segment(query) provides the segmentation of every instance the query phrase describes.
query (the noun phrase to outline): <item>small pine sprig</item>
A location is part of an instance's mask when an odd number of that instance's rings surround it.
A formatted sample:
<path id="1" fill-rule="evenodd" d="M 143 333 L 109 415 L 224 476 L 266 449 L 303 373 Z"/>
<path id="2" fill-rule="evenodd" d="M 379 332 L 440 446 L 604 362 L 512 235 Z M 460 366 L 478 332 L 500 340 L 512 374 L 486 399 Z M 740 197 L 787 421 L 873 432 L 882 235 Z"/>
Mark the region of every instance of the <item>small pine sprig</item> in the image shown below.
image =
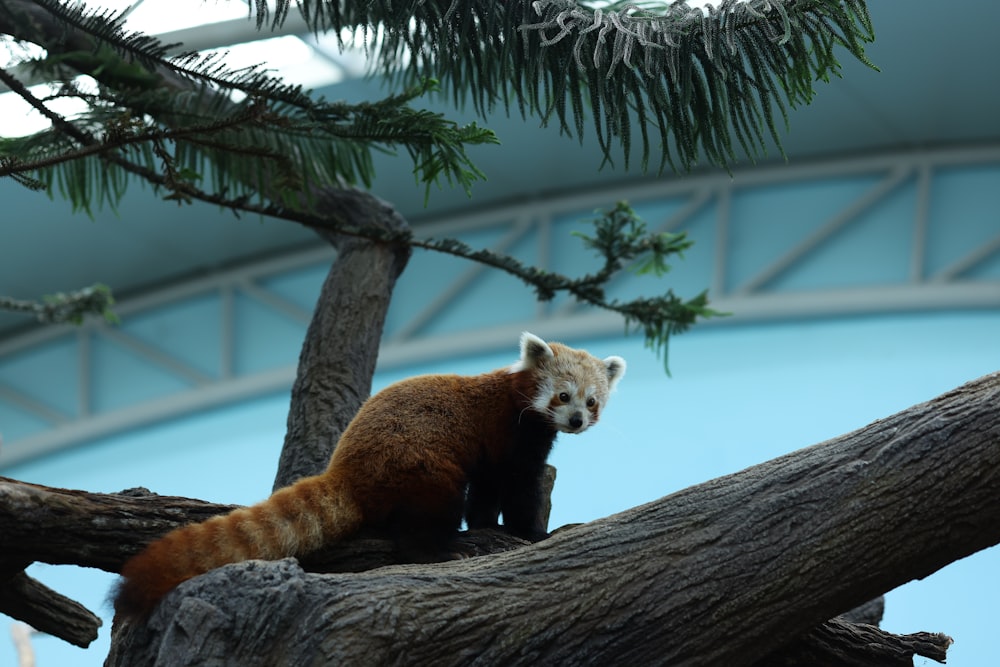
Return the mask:
<path id="1" fill-rule="evenodd" d="M 410 239 L 412 246 L 465 258 L 496 268 L 518 278 L 534 289 L 540 301 L 549 301 L 561 292 L 569 294 L 580 302 L 618 313 L 624 318 L 627 330 L 633 327 L 643 329 L 646 345 L 663 357 L 665 370 L 669 373 L 667 350 L 670 338 L 687 330 L 700 319 L 728 315 L 708 307 L 707 291 L 685 301 L 670 290 L 659 296 L 638 298 L 630 301 L 608 300 L 604 288 L 608 281 L 626 268 L 639 274 L 652 273 L 659 276 L 670 270 L 669 257 L 679 257 L 694 244 L 685 233 L 649 233 L 646 224 L 626 202 L 619 202 L 609 211 L 597 211 L 597 216 L 591 220 L 594 230 L 592 235 L 576 233 L 586 247 L 594 251 L 603 260 L 603 266 L 595 272 L 576 278 L 572 278 L 526 265 L 512 257 L 481 249 L 477 250 L 456 239 Z"/>
<path id="2" fill-rule="evenodd" d="M 646 345 L 663 358 L 665 370 L 669 376 L 668 355 L 668 343 L 671 337 L 687 330 L 699 319 L 729 315 L 708 307 L 707 290 L 688 300 L 679 297 L 670 290 L 656 297 L 642 297 L 626 302 L 605 300 L 603 285 L 615 274 L 626 268 L 638 275 L 652 274 L 659 277 L 670 271 L 669 257 L 681 258 L 694 243 L 685 232 L 674 233 L 668 232 L 648 233 L 646 224 L 625 201 L 619 201 L 613 209 L 602 212 L 592 221 L 595 231 L 593 237 L 576 231 L 587 247 L 597 252 L 604 260 L 604 267 L 599 271 L 579 281 L 594 288 L 592 303 L 621 314 L 625 320 L 626 330 L 635 327 L 643 329 Z"/>
<path id="3" fill-rule="evenodd" d="M 695 243 L 688 239 L 686 233 L 676 233 L 664 232 L 652 234 L 647 233 L 646 224 L 625 201 L 619 201 L 613 209 L 604 212 L 598 211 L 599 215 L 592 220 L 595 230 L 593 237 L 581 232 L 574 232 L 575 236 L 581 238 L 587 248 L 595 251 L 603 257 L 605 264 L 601 271 L 594 275 L 594 282 L 602 282 L 631 262 L 640 259 L 634 270 L 639 274 L 652 273 L 658 277 L 671 270 L 666 258 L 673 255 L 683 258 L 683 253 Z"/>
<path id="4" fill-rule="evenodd" d="M 61 292 L 43 296 L 40 301 L 22 300 L 0 296 L 0 309 L 31 314 L 40 322 L 45 324 L 62 323 L 81 324 L 86 316 L 91 315 L 101 316 L 108 324 L 116 324 L 120 321 L 112 308 L 115 302 L 111 289 L 105 285 L 98 283 L 82 289 L 66 293 Z"/>

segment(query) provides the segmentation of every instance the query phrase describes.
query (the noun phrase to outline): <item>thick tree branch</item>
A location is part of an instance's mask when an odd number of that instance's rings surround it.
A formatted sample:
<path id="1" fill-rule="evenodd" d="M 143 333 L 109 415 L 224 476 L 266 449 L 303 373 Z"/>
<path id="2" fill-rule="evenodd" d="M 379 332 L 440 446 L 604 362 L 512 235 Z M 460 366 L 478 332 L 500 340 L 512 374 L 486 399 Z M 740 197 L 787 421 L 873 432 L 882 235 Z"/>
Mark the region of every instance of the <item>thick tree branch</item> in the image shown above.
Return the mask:
<path id="1" fill-rule="evenodd" d="M 214 621 L 205 626 L 237 661 L 254 666 L 269 655 L 256 644 L 237 641 L 258 613 L 273 621 L 268 640 L 348 661 L 360 657 L 392 660 L 403 645 L 410 660 L 458 661 L 463 646 L 476 645 L 491 660 L 515 663 L 538 659 L 579 661 L 585 646 L 587 662 L 615 661 L 746 665 L 796 649 L 789 643 L 803 636 L 807 651 L 846 640 L 849 649 L 869 631 L 819 624 L 844 609 L 1000 540 L 1000 510 L 994 501 L 1000 486 L 1000 374 L 991 375 L 858 431 L 603 520 L 562 531 L 547 541 L 504 555 L 432 566 L 393 567 L 359 575 L 308 575 L 290 562 L 231 565 L 189 582 L 167 597 L 147 629 L 132 628 L 116 650 L 125 664 L 166 639 L 197 597 Z M 0 480 L 0 529 L 6 558 L 20 561 L 76 562 L 114 571 L 127 556 L 170 527 L 229 509 L 178 498 L 102 496 Z M 895 649 L 877 649 L 893 660 L 908 650 L 937 659 L 948 643 L 941 635 L 899 637 Z M 377 565 L 393 559 L 385 542 L 360 540 L 345 548 L 376 554 Z M 382 645 L 370 634 L 391 618 L 394 641 Z M 355 562 L 348 566 L 309 564 L 316 569 L 354 570 L 369 566 Z M 491 641 L 488 637 L 517 637 L 515 642 Z"/>
<path id="2" fill-rule="evenodd" d="M 1000 541 L 1000 411 L 1000 374 L 993 374 L 860 430 L 602 520 L 572 528 L 530 547 L 493 557 L 428 566 L 401 566 L 353 575 L 316 575 L 302 572 L 292 561 L 230 565 L 185 583 L 163 601 L 147 627 L 121 628 L 110 665 L 131 664 L 165 650 L 181 665 L 191 647 L 226 656 L 230 664 L 262 665 L 289 650 L 335 663 L 460 664 L 474 657 L 491 664 L 591 664 L 752 665 L 856 604 Z M 948 645 L 946 637 L 923 635 L 903 638 L 916 653 L 934 657 Z M 819 642 L 844 632 L 825 628 Z M 186 642 L 169 642 L 177 632 L 185 632 Z"/>
<path id="3" fill-rule="evenodd" d="M 25 564 L 36 561 L 54 564 L 74 564 L 117 573 L 122 563 L 149 543 L 177 526 L 205 519 L 235 509 L 236 505 L 223 505 L 185 498 L 155 495 L 144 489 L 127 490 L 119 494 L 102 494 L 48 487 L 0 477 L 0 528 L 4 560 L 12 562 L 21 561 Z"/>
<path id="4" fill-rule="evenodd" d="M 3 537 L 3 558 L 0 562 L 0 612 L 27 623 L 39 630 L 85 648 L 95 638 L 102 621 L 87 609 L 27 576 L 22 570 L 33 561 L 57 564 L 75 564 L 117 573 L 126 559 L 175 527 L 228 512 L 238 506 L 210 503 L 193 499 L 155 495 L 142 488 L 115 494 L 102 494 L 48 487 L 0 477 L 0 533 Z M 303 566 L 314 572 L 358 572 L 397 563 L 399 556 L 390 540 L 379 535 L 367 535 L 319 552 L 303 560 Z M 497 553 L 524 546 L 527 542 L 498 531 L 476 531 L 463 534 L 453 547 L 455 551 L 470 556 Z"/>
<path id="5" fill-rule="evenodd" d="M 27 576 L 22 570 L 34 561 L 56 564 L 73 564 L 118 572 L 122 563 L 145 545 L 178 525 L 207 518 L 231 510 L 234 506 L 220 505 L 184 498 L 156 496 L 142 489 L 115 494 L 98 494 L 34 485 L 0 477 L 0 541 L 3 560 L 0 564 L 0 611 L 78 646 L 87 646 L 97 635 L 100 619 L 80 604 L 61 595 Z"/>
<path id="6" fill-rule="evenodd" d="M 101 619 L 80 604 L 57 593 L 21 571 L 9 576 L 0 575 L 0 612 L 26 623 L 37 630 L 56 636 L 76 646 L 86 647 L 97 637 L 98 629 L 102 624 Z"/>
<path id="7" fill-rule="evenodd" d="M 325 469 L 339 436 L 369 394 L 383 328 L 395 282 L 404 269 L 410 256 L 410 247 L 404 243 L 381 243 L 326 231 L 320 234 L 338 249 L 338 255 L 325 280 L 300 354 L 296 379 L 292 388 L 286 436 L 274 485 L 275 489 L 291 484 L 300 477 L 318 473 Z M 350 221 L 352 225 L 397 235 L 409 229 L 407 223 L 392 207 L 373 196 L 358 190 L 329 188 L 317 197 L 316 208 L 332 218 Z"/>

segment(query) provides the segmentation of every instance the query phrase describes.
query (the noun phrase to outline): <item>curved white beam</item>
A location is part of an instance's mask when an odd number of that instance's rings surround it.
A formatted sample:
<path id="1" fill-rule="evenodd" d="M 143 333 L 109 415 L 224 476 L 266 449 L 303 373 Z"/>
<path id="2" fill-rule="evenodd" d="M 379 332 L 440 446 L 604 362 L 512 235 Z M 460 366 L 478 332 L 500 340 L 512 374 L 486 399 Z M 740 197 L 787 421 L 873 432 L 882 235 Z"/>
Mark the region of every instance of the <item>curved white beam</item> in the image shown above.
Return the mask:
<path id="1" fill-rule="evenodd" d="M 566 244 L 552 242 L 558 220 L 587 216 L 592 209 L 625 198 L 638 208 L 665 212 L 662 219 L 647 219 L 651 229 L 673 230 L 691 227 L 709 239 L 710 252 L 677 268 L 694 271 L 697 290 L 712 285 L 712 307 L 734 315 L 709 321 L 709 326 L 862 314 L 1000 308 L 1000 216 L 993 207 L 995 192 L 972 188 L 960 196 L 943 196 L 942 174 L 952 179 L 963 169 L 988 169 L 1000 176 L 1000 146 L 892 154 L 792 167 L 755 169 L 729 176 L 718 174 L 578 194 L 480 212 L 416 227 L 423 236 L 493 237 L 496 250 L 528 248 L 544 267 L 586 271 Z M 0 450 L 0 468 L 145 424 L 289 388 L 310 305 L 334 253 L 326 246 L 275 258 L 174 285 L 120 303 L 121 332 L 94 321 L 81 328 L 53 327 L 0 341 L 0 415 L 10 415 Z M 494 282 L 494 274 L 438 258 L 422 263 L 416 259 L 400 283 L 379 359 L 381 370 L 462 355 L 481 354 L 506 348 L 525 328 L 549 338 L 574 339 L 620 334 L 623 322 L 616 315 L 563 303 L 534 307 L 533 295 L 516 281 Z M 772 209 L 766 215 L 789 215 L 785 229 L 799 229 L 802 239 L 792 244 L 777 236 L 763 240 L 781 251 L 755 254 L 738 241 L 738 229 L 768 228 L 765 222 L 738 218 L 741 203 L 773 193 L 794 193 L 795 188 L 842 183 L 846 180 L 857 185 L 839 200 L 825 202 L 823 211 Z M 209 314 L 175 326 L 198 328 L 196 341 L 217 356 L 214 372 L 188 361 L 190 339 L 173 340 L 169 331 L 160 337 L 133 325 L 197 301 Z M 843 286 L 842 272 L 879 271 L 849 258 L 870 256 L 863 235 L 854 240 L 844 232 L 884 224 L 887 218 L 906 233 L 873 260 L 902 269 L 891 278 Z M 77 361 L 54 381 L 64 396 L 31 390 L 32 364 L 53 346 L 71 346 Z M 849 261 L 802 288 L 783 282 L 793 270 L 807 268 L 836 243 L 847 244 Z M 107 360 L 117 354 L 167 388 L 140 399 L 130 400 L 130 379 L 108 375 L 122 371 Z M 971 230 L 979 241 L 942 249 L 941 239 Z M 627 273 L 608 288 L 628 290 L 634 277 Z M 971 217 L 984 222 L 962 228 L 954 223 Z M 432 278 L 440 286 L 431 293 L 422 284 Z M 9 425 L 23 414 L 21 433 Z M 262 350 L 276 360 L 258 362 Z M 931 250 L 936 253 L 934 267 L 927 261 Z M 106 400 L 96 400 L 99 386 Z"/>

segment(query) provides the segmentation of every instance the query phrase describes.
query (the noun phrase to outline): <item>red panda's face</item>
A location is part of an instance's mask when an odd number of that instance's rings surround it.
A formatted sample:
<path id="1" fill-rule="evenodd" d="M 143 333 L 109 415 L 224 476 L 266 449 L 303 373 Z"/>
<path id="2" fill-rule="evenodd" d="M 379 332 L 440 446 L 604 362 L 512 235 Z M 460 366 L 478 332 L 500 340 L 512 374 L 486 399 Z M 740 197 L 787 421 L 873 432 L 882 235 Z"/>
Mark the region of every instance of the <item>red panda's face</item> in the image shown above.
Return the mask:
<path id="1" fill-rule="evenodd" d="M 597 385 L 582 386 L 572 378 L 557 378 L 551 385 L 551 389 L 545 393 L 540 393 L 537 398 L 540 403 L 547 395 L 548 401 L 544 410 L 538 410 L 547 415 L 555 427 L 560 431 L 568 433 L 581 433 L 598 421 L 602 402 Z M 606 389 L 603 395 L 606 400 Z"/>
<path id="2" fill-rule="evenodd" d="M 558 354 L 541 366 L 536 373 L 537 387 L 533 402 L 534 409 L 547 417 L 558 430 L 567 433 L 581 433 L 598 421 L 602 409 L 608 398 L 609 388 L 605 366 L 600 360 L 584 352 L 570 349 L 560 349 Z"/>
<path id="3" fill-rule="evenodd" d="M 532 408 L 547 418 L 557 430 L 568 433 L 581 433 L 597 422 L 611 391 L 624 374 L 625 364 L 623 359 L 616 356 L 601 360 L 583 350 L 574 349 L 558 343 L 548 343 L 529 333 L 524 333 L 521 338 L 522 354 L 520 361 L 511 368 L 511 372 L 532 371 L 536 389 L 531 399 Z"/>

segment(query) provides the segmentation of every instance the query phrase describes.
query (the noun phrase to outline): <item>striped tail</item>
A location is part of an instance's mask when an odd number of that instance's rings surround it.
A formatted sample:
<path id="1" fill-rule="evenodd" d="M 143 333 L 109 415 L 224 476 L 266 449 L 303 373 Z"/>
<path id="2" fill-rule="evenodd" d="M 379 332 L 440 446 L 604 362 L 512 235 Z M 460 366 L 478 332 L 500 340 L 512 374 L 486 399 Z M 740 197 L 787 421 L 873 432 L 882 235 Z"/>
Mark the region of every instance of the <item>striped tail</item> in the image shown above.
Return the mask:
<path id="1" fill-rule="evenodd" d="M 222 565 L 253 559 L 274 560 L 289 556 L 303 555 L 350 535 L 361 527 L 361 512 L 342 484 L 336 484 L 329 473 L 303 479 L 292 486 L 280 490 L 261 503 L 198 523 L 175 529 L 126 562 L 121 571 L 123 578 L 115 592 L 115 612 L 120 616 L 134 618 L 146 617 L 163 596 L 182 582 Z"/>

